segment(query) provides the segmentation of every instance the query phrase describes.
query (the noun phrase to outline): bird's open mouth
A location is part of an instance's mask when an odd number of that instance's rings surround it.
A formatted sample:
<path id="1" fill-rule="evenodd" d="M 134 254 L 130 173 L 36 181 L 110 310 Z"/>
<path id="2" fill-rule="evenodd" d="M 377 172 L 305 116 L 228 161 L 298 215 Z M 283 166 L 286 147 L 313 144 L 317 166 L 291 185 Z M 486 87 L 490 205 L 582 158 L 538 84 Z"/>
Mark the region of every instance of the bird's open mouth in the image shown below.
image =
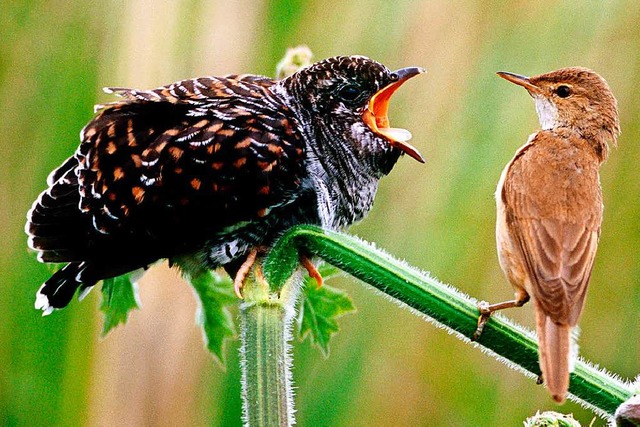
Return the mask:
<path id="1" fill-rule="evenodd" d="M 369 103 L 362 116 L 364 121 L 374 133 L 383 137 L 389 141 L 392 146 L 399 149 L 421 163 L 425 162 L 420 153 L 413 146 L 408 143 L 412 136 L 408 130 L 400 128 L 394 128 L 390 127 L 388 115 L 388 111 L 390 99 L 394 92 L 404 83 L 411 78 L 425 72 L 424 68 L 410 67 L 394 71 L 399 79 L 379 90 L 370 100 Z"/>

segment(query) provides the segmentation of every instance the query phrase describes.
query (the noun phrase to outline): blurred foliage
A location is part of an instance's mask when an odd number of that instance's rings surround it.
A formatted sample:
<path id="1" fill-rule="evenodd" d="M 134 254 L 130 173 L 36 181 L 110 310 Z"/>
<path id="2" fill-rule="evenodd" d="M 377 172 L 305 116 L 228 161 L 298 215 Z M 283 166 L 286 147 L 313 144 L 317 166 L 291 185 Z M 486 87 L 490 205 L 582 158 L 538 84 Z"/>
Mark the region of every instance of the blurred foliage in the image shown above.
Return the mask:
<path id="1" fill-rule="evenodd" d="M 339 54 L 364 54 L 393 67 L 416 65 L 427 67 L 428 75 L 409 83 L 394 98 L 390 112 L 394 126 L 410 128 L 415 144 L 428 160 L 424 166 L 404 157 L 381 186 L 372 214 L 352 231 L 482 300 L 504 300 L 512 294 L 495 257 L 493 192 L 502 168 L 538 125 L 529 96 L 493 75 L 500 70 L 532 75 L 572 64 L 594 68 L 608 80 L 619 101 L 623 133 L 602 171 L 606 210 L 600 247 L 582 320 L 581 354 L 629 378 L 640 373 L 640 205 L 639 146 L 640 104 L 636 99 L 640 82 L 640 2 L 633 0 L 586 2 L 577 0 L 504 3 L 496 0 L 428 0 L 326 2 L 317 0 L 208 2 L 200 0 L 75 2 L 14 0 L 4 3 L 0 21 L 0 207 L 0 272 L 0 425 L 240 425 L 239 373 L 236 351 L 229 351 L 226 373 L 213 364 L 202 345 L 193 317 L 195 306 L 190 289 L 164 267 L 154 268 L 139 284 L 143 309 L 132 312 L 128 324 L 99 341 L 98 293 L 44 319 L 33 307 L 35 290 L 51 271 L 28 253 L 23 229 L 24 215 L 45 184 L 46 175 L 76 149 L 79 131 L 92 115 L 92 104 L 109 100 L 98 88 L 109 85 L 151 87 L 198 75 L 250 72 L 270 74 L 287 46 L 307 43 L 317 59 Z M 335 279 L 331 285 L 346 288 L 359 308 L 358 315 L 341 318 L 341 331 L 333 339 L 328 361 L 306 343 L 294 345 L 298 424 L 319 426 L 388 425 L 519 425 L 535 410 L 556 409 L 546 391 L 349 279 Z M 592 413 L 567 403 L 561 412 L 571 412 L 584 425 L 591 423 Z M 521 323 L 534 325 L 530 306 L 507 313 Z"/>

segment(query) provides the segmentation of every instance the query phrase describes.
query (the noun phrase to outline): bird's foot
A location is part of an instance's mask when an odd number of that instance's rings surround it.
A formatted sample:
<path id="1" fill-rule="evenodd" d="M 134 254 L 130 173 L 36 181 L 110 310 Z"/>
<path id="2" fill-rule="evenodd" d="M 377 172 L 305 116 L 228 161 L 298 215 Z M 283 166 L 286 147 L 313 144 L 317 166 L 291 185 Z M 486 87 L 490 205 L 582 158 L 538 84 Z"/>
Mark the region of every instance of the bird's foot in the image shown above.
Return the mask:
<path id="1" fill-rule="evenodd" d="M 505 309 L 507 308 L 520 307 L 530 300 L 530 296 L 523 290 L 521 290 L 516 293 L 516 299 L 499 303 L 491 304 L 485 301 L 478 302 L 478 309 L 480 313 L 476 330 L 472 337 L 472 341 L 477 341 L 482 334 L 485 326 L 493 312 Z"/>
<path id="2" fill-rule="evenodd" d="M 250 250 L 245 260 L 241 265 L 234 278 L 234 292 L 238 298 L 243 299 L 242 289 L 244 285 L 245 280 L 252 268 L 258 255 L 263 248 L 256 247 Z M 300 262 L 307 271 L 310 277 L 316 281 L 318 289 L 323 283 L 323 278 L 309 257 L 305 255 L 299 255 Z M 262 281 L 264 282 L 261 269 L 256 269 L 256 274 L 259 274 Z"/>
<path id="3" fill-rule="evenodd" d="M 480 313 L 478 320 L 477 327 L 472 337 L 472 341 L 477 341 L 480 337 L 484 329 L 484 327 L 488 321 L 492 313 L 491 307 L 487 301 L 480 301 L 477 306 Z"/>
<path id="4" fill-rule="evenodd" d="M 304 255 L 300 255 L 299 259 L 302 266 L 306 269 L 308 273 L 311 278 L 315 279 L 318 288 L 322 287 L 323 282 L 323 278 L 316 267 L 308 256 Z"/>
<path id="5" fill-rule="evenodd" d="M 249 273 L 252 267 L 255 262 L 258 252 L 258 248 L 254 248 L 249 251 L 246 259 L 240 267 L 237 272 L 234 279 L 234 292 L 238 298 L 243 299 L 242 289 L 244 285 L 244 281 Z"/>

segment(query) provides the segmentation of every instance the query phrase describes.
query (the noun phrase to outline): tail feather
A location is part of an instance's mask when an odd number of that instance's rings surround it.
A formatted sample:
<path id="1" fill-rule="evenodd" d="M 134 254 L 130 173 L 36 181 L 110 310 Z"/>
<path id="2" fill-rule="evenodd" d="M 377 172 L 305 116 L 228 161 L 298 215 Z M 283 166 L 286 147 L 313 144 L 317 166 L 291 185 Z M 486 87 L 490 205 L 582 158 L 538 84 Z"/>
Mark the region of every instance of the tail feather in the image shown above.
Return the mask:
<path id="1" fill-rule="evenodd" d="M 59 270 L 41 286 L 36 295 L 35 308 L 43 310 L 43 315 L 47 315 L 53 312 L 54 309 L 62 308 L 69 304 L 79 286 L 88 287 L 92 286 L 96 283 L 83 283 L 80 276 L 87 267 L 86 263 L 70 263 Z"/>
<path id="2" fill-rule="evenodd" d="M 569 376 L 571 361 L 571 333 L 572 327 L 569 325 L 556 323 L 539 308 L 536 308 L 536 316 L 537 330 L 539 342 L 539 349 L 540 367 L 542 371 L 543 379 L 554 400 L 559 403 L 564 402 L 569 386 Z"/>
<path id="3" fill-rule="evenodd" d="M 35 308 L 43 311 L 43 316 L 51 314 L 54 310 L 63 308 L 69 304 L 79 288 L 78 299 L 82 300 L 93 287 L 101 280 L 119 276 L 131 272 L 135 276 L 132 280 L 137 281 L 155 259 L 133 261 L 120 259 L 108 261 L 104 263 L 94 263 L 90 261 L 82 262 L 71 262 L 58 271 L 41 286 L 36 295 Z"/>

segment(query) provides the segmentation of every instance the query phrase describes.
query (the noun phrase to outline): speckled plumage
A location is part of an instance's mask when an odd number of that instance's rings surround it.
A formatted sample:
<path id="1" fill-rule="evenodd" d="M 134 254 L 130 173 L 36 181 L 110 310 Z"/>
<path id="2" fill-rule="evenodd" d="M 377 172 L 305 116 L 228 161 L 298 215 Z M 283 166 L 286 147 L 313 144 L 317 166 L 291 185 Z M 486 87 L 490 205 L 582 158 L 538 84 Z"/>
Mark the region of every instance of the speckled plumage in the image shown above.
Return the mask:
<path id="1" fill-rule="evenodd" d="M 253 75 L 235 75 L 184 80 L 152 90 L 112 88 L 106 90 L 124 99 L 97 107 L 98 114 L 81 132 L 81 143 L 75 154 L 48 176 L 49 188 L 40 195 L 29 212 L 26 226 L 30 247 L 37 251 L 40 262 L 68 263 L 40 288 L 36 305 L 47 313 L 68 304 L 78 287 L 87 289 L 102 279 L 144 268 L 157 260 L 188 256 L 209 269 L 224 266 L 233 274 L 253 247 L 268 247 L 284 230 L 297 223 L 311 223 L 338 230 L 362 218 L 372 205 L 379 179 L 390 171 L 404 148 L 367 125 L 362 117 L 372 97 L 389 85 L 419 73 L 418 68 L 402 79 L 377 62 L 361 57 L 336 57 L 319 62 L 281 81 Z"/>

